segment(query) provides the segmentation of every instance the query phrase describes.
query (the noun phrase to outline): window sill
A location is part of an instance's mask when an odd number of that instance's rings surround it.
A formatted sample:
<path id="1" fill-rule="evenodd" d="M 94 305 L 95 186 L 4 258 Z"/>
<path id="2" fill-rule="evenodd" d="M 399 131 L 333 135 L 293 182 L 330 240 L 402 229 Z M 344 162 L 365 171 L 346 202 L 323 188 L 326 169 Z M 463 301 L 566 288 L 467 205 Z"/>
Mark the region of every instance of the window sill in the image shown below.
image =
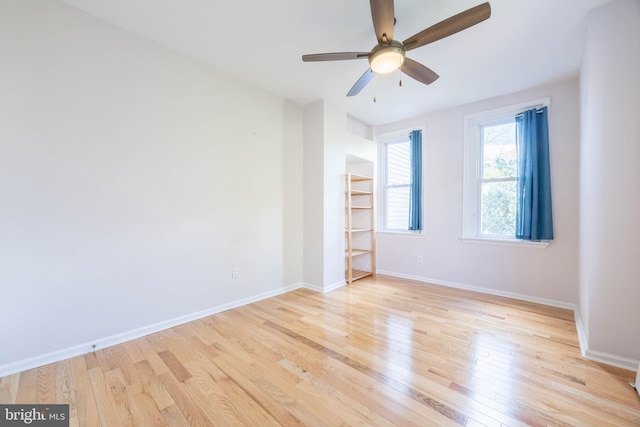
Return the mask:
<path id="1" fill-rule="evenodd" d="M 460 237 L 459 240 L 465 243 L 479 244 L 502 245 L 510 246 L 529 247 L 534 248 L 543 249 L 549 246 L 550 242 L 548 241 L 529 241 L 513 239 L 482 238 L 478 237 Z"/>
<path id="2" fill-rule="evenodd" d="M 414 237 L 420 237 L 424 236 L 424 231 L 409 231 L 387 230 L 380 230 L 376 232 L 376 234 L 387 235 L 405 236 Z"/>

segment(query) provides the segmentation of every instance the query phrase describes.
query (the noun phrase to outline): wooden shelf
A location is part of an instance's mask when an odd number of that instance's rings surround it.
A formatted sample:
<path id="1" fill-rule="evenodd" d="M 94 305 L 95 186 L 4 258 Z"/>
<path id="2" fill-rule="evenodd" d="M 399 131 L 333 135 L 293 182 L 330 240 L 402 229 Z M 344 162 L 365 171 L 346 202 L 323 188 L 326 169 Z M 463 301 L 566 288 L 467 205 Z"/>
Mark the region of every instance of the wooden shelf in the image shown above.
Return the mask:
<path id="1" fill-rule="evenodd" d="M 354 281 L 369 276 L 373 276 L 374 274 L 373 272 L 360 270 L 352 270 L 352 280 Z"/>
<path id="2" fill-rule="evenodd" d="M 352 182 L 365 181 L 372 181 L 373 179 L 372 177 L 368 177 L 351 173 L 347 175 L 349 175 L 350 179 Z"/>
<path id="3" fill-rule="evenodd" d="M 345 230 L 346 234 L 347 233 L 350 231 L 353 233 L 358 232 L 370 232 L 374 230 L 371 228 L 352 228 L 351 230 Z"/>
<path id="4" fill-rule="evenodd" d="M 364 277 L 375 275 L 376 267 L 374 193 L 374 183 L 372 178 L 348 173 L 346 177 L 346 228 L 345 233 L 347 242 L 345 254 L 346 258 L 346 269 L 345 276 L 348 284 Z M 354 211 L 366 211 L 368 214 L 359 214 L 353 215 Z M 354 244 L 360 247 L 355 249 Z"/>
<path id="5" fill-rule="evenodd" d="M 352 249 L 351 253 L 353 257 L 354 256 L 357 256 L 362 255 L 374 253 L 370 250 Z M 348 256 L 348 251 L 345 252 L 346 256 Z"/>

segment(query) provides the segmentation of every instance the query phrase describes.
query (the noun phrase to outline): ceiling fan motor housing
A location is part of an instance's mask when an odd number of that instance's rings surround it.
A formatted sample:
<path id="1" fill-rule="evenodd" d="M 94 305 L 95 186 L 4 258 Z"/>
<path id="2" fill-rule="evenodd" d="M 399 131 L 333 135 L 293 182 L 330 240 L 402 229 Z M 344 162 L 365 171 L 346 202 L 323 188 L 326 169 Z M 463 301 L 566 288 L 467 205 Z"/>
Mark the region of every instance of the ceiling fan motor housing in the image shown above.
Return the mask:
<path id="1" fill-rule="evenodd" d="M 393 40 L 388 43 L 380 43 L 373 48 L 369 56 L 369 61 L 371 69 L 376 73 L 385 74 L 399 69 L 403 64 L 406 52 L 404 46 L 400 41 Z"/>

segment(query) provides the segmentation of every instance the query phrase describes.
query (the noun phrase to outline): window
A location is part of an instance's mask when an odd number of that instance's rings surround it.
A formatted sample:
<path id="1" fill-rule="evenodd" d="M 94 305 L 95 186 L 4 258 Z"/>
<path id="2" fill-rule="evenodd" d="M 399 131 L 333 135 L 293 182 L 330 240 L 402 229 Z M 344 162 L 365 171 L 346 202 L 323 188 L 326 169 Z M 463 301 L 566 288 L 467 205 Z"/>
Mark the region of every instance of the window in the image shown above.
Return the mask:
<path id="1" fill-rule="evenodd" d="M 383 136 L 380 145 L 381 184 L 380 199 L 380 217 L 381 231 L 400 232 L 418 232 L 422 229 L 421 172 L 421 136 L 422 132 L 418 130 Z"/>
<path id="2" fill-rule="evenodd" d="M 386 162 L 384 200 L 385 198 L 385 209 L 386 215 L 384 228 L 392 230 L 408 230 L 409 213 L 410 167 L 410 144 L 408 140 L 406 141 L 388 143 L 384 144 Z"/>
<path id="3" fill-rule="evenodd" d="M 480 124 L 479 135 L 480 166 L 478 183 L 479 203 L 479 235 L 483 236 L 512 238 L 515 236 L 517 167 L 515 118 L 511 117 L 495 123 Z"/>
<path id="4" fill-rule="evenodd" d="M 545 99 L 502 109 L 471 115 L 465 117 L 465 150 L 463 216 L 463 238 L 495 240 L 515 240 L 518 214 L 519 182 L 518 148 L 517 144 L 518 136 L 517 116 L 524 110 L 550 104 L 549 100 Z"/>

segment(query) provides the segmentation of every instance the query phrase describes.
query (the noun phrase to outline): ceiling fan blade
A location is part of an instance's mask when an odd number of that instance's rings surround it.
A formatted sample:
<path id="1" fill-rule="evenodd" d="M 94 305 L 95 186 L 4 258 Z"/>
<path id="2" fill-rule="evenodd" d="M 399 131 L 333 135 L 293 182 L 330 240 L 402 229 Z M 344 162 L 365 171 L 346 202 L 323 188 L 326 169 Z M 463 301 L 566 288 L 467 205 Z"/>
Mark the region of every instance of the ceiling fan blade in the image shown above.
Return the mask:
<path id="1" fill-rule="evenodd" d="M 311 54 L 303 55 L 301 59 L 305 62 L 330 61 L 340 60 L 344 60 L 361 59 L 368 58 L 370 52 L 340 52 L 336 53 L 331 53 Z"/>
<path id="2" fill-rule="evenodd" d="M 425 66 L 415 61 L 405 57 L 404 63 L 401 67 L 401 71 L 407 75 L 427 85 L 432 83 L 439 78 L 439 75 L 432 70 Z"/>
<path id="3" fill-rule="evenodd" d="M 467 10 L 442 21 L 414 35 L 403 42 L 406 50 L 408 51 L 436 41 L 468 28 L 481 22 L 487 19 L 491 16 L 491 5 L 487 2 Z"/>
<path id="4" fill-rule="evenodd" d="M 368 84 L 375 74 L 371 69 L 368 69 L 358 80 L 353 86 L 350 90 L 347 95 L 348 97 L 357 95 L 364 87 Z"/>
<path id="5" fill-rule="evenodd" d="M 379 43 L 383 43 L 384 36 L 386 33 L 386 41 L 390 42 L 393 40 L 394 24 L 394 0 L 370 0 L 370 5 L 374 28 Z"/>

